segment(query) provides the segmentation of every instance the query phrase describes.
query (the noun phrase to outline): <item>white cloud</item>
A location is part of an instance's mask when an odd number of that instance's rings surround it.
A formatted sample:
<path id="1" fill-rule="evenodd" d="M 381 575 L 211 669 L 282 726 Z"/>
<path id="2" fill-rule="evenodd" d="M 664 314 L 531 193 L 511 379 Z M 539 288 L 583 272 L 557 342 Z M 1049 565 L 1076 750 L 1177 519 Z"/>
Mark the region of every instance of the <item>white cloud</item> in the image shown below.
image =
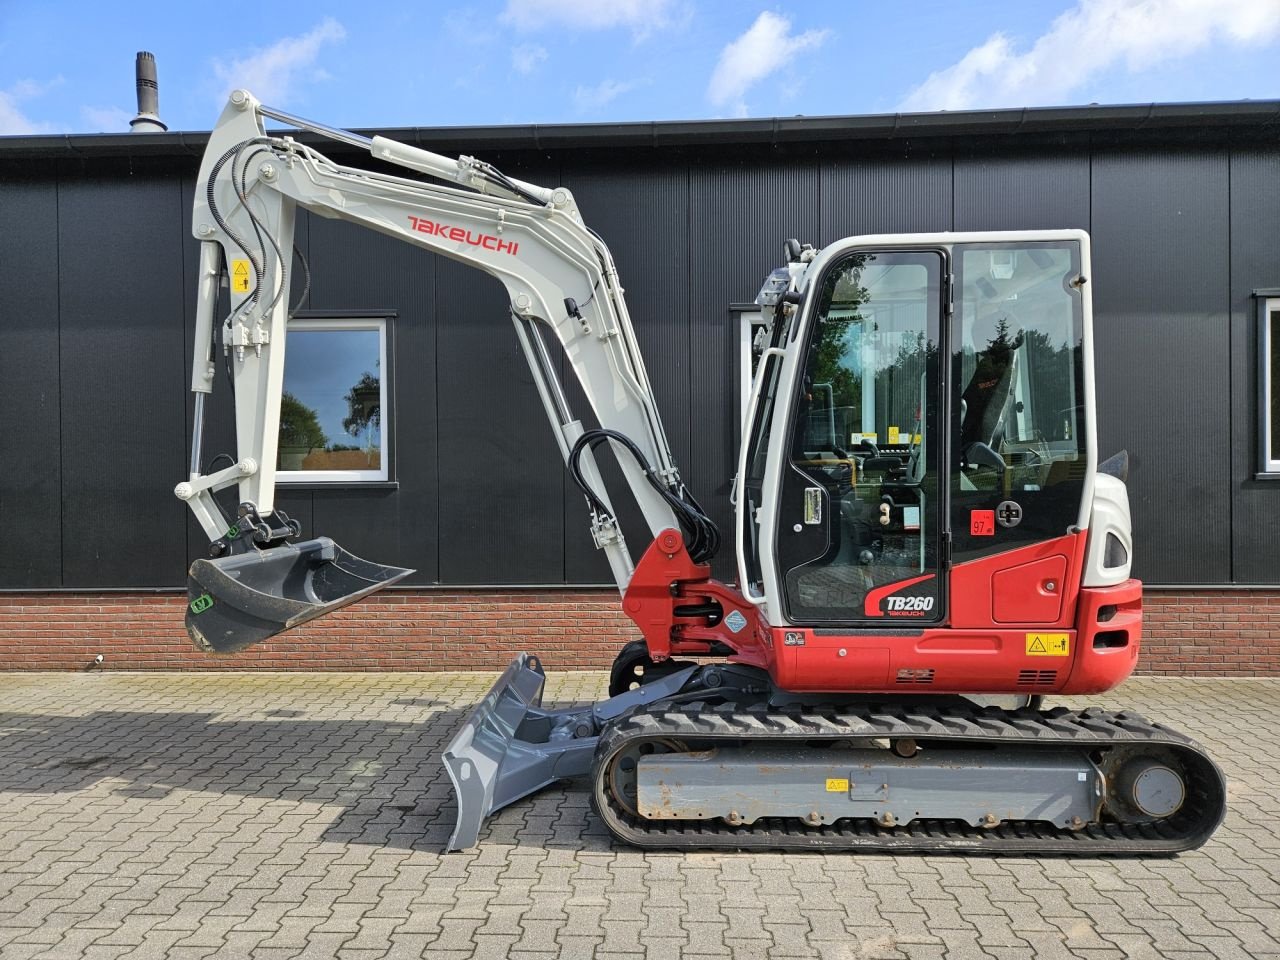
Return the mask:
<path id="1" fill-rule="evenodd" d="M 527 75 L 532 73 L 540 63 L 548 59 L 548 53 L 546 49 L 534 44 L 522 44 L 512 48 L 512 66 L 519 73 Z"/>
<path id="2" fill-rule="evenodd" d="M 64 78 L 60 75 L 43 84 L 27 79 L 19 81 L 5 90 L 0 90 L 0 135 L 27 135 L 53 132 L 54 128 L 51 124 L 33 120 L 20 105 L 23 101 L 39 97 L 49 90 L 64 83 Z"/>
<path id="3" fill-rule="evenodd" d="M 508 0 L 501 19 L 521 30 L 530 31 L 561 25 L 576 30 L 600 30 L 618 27 L 628 27 L 637 40 L 643 39 L 656 30 L 670 25 L 673 18 L 674 0 Z"/>
<path id="4" fill-rule="evenodd" d="M 594 112 L 602 109 L 620 96 L 645 85 L 648 80 L 637 80 L 623 81 L 605 80 L 592 87 L 577 86 L 573 96 L 575 104 L 579 112 Z"/>
<path id="5" fill-rule="evenodd" d="M 950 67 L 934 73 L 908 95 L 900 107 L 907 111 L 1061 104 L 1099 72 L 1121 64 L 1131 73 L 1191 54 L 1217 41 L 1237 46 L 1265 43 L 1280 33 L 1280 2 L 1269 0 L 1080 0 L 1060 17 L 1023 53 L 1008 36 L 997 32 Z"/>
<path id="6" fill-rule="evenodd" d="M 44 132 L 44 125 L 36 123 L 27 116 L 19 106 L 20 97 L 14 94 L 12 90 L 0 91 L 0 135 L 17 135 L 34 134 Z"/>
<path id="7" fill-rule="evenodd" d="M 303 35 L 283 38 L 270 46 L 256 51 L 244 58 L 230 61 L 215 60 L 212 67 L 221 86 L 220 97 L 224 98 L 232 89 L 245 88 L 267 104 L 282 105 L 287 104 L 298 82 L 323 80 L 329 75 L 314 64 L 324 44 L 340 42 L 347 33 L 338 21 L 327 17 L 318 26 Z"/>
<path id="8" fill-rule="evenodd" d="M 785 66 L 788 61 L 803 51 L 819 47 L 829 36 L 828 30 L 810 30 L 798 35 L 791 34 L 791 21 L 785 17 L 766 11 L 761 13 L 749 29 L 724 47 L 708 85 L 707 96 L 712 104 L 721 107 L 731 107 L 738 115 L 746 115 L 745 95 L 750 88 Z"/>
<path id="9" fill-rule="evenodd" d="M 135 114 L 121 108 L 112 106 L 104 107 L 81 106 L 81 115 L 85 128 L 89 132 L 126 132 L 130 129 L 129 125 Z"/>

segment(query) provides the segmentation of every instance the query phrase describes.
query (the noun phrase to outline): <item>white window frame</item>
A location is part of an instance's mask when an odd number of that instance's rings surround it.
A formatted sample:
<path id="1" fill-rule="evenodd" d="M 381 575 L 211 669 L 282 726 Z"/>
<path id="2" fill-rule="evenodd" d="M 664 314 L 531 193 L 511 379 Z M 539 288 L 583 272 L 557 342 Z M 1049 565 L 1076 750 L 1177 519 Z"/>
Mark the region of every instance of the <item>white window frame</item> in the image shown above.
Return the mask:
<path id="1" fill-rule="evenodd" d="M 1260 291 L 1258 295 L 1259 407 L 1258 414 L 1259 436 L 1259 470 L 1258 479 L 1280 479 L 1280 449 L 1273 449 L 1271 441 L 1273 428 L 1271 411 L 1274 391 L 1280 388 L 1280 370 L 1273 369 L 1271 363 L 1272 345 L 1272 316 L 1280 313 L 1280 296 L 1264 296 Z M 1265 294 L 1280 294 L 1280 290 L 1269 291 Z"/>
<path id="2" fill-rule="evenodd" d="M 379 365 L 381 425 L 380 434 L 380 470 L 277 470 L 277 482 L 283 485 L 302 485 L 314 483 L 348 483 L 385 482 L 389 480 L 389 453 L 390 419 L 388 347 L 388 317 L 351 317 L 327 318 L 299 318 L 290 320 L 287 328 L 289 332 L 377 331 L 379 335 Z"/>

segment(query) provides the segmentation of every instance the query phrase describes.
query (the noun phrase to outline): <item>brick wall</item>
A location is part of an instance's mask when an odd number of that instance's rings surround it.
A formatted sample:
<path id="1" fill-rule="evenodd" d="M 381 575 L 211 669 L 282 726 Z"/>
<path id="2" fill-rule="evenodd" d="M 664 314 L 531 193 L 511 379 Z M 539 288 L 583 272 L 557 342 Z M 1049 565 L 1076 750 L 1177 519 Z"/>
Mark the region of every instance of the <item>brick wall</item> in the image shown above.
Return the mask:
<path id="1" fill-rule="evenodd" d="M 1179 591 L 1149 590 L 1144 597 L 1144 639 L 1138 672 L 1152 674 L 1230 676 L 1280 676 L 1280 589 L 1260 591 Z"/>
<path id="2" fill-rule="evenodd" d="M 522 649 L 541 654 L 549 669 L 605 669 L 621 645 L 640 636 L 632 623 L 622 615 L 616 590 L 576 591 L 386 591 L 235 655 L 208 655 L 194 649 L 183 626 L 185 594 L 0 594 L 0 669 L 85 669 L 98 653 L 104 656 L 103 668 L 130 669 L 204 668 L 225 669 L 441 670 L 501 669 Z"/>
<path id="3" fill-rule="evenodd" d="M 501 668 L 521 649 L 542 654 L 549 669 L 607 669 L 617 648 L 639 634 L 621 612 L 615 591 L 388 591 L 237 655 L 211 656 L 193 650 L 183 626 L 185 594 L 0 594 L 0 669 L 90 669 L 96 655 L 104 655 L 103 669 L 172 669 L 489 670 Z M 1146 633 L 1138 672 L 1177 675 L 1280 675 L 1280 591 L 1149 591 L 1145 599 Z"/>

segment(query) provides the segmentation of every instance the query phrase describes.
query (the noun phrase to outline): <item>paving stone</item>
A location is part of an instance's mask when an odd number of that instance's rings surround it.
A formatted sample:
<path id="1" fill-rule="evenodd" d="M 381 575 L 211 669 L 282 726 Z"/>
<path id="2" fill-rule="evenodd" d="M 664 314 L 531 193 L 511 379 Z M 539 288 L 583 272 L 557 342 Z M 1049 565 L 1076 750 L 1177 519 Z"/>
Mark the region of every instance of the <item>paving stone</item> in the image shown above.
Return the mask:
<path id="1" fill-rule="evenodd" d="M 408 958 L 547 960 L 554 958 L 818 958 L 822 960 L 1016 960 L 1029 958 L 1280 960 L 1280 732 L 1280 680 L 1136 679 L 1090 704 L 1127 707 L 1195 734 L 1220 761 L 1231 782 L 1232 807 L 1221 831 L 1204 849 L 1175 859 L 1106 861 L 640 851 L 614 845 L 595 818 L 582 785 L 556 786 L 494 817 L 479 850 L 442 855 L 452 816 L 452 793 L 437 756 L 464 711 L 489 688 L 492 674 L 16 674 L 0 690 L 0 957 L 99 958 Z M 549 677 L 547 702 L 588 702 L 604 691 L 601 673 Z M 66 758 L 109 754 L 84 770 L 59 766 Z M 1255 750 L 1237 750 L 1240 727 L 1255 731 Z"/>

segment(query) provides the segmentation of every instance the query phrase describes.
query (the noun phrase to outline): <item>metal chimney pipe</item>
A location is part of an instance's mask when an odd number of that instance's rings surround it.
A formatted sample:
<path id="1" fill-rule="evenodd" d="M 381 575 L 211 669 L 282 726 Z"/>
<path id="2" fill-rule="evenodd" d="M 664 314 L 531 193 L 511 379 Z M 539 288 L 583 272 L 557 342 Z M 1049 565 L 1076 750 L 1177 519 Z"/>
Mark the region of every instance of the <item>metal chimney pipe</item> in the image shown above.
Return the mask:
<path id="1" fill-rule="evenodd" d="M 165 132 L 168 126 L 162 122 L 158 114 L 158 84 L 155 58 L 151 52 L 139 51 L 136 57 L 136 85 L 138 113 L 130 122 L 131 132 Z"/>

